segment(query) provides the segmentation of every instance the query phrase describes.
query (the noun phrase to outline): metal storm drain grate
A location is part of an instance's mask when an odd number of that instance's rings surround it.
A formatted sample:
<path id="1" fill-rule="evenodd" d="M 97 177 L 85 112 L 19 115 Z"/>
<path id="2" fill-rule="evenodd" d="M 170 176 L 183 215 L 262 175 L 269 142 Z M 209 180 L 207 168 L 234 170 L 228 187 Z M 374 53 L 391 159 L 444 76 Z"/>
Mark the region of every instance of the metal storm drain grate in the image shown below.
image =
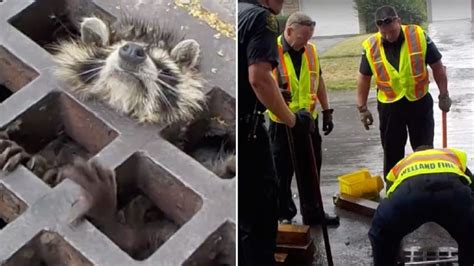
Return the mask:
<path id="1" fill-rule="evenodd" d="M 405 265 L 435 265 L 442 266 L 457 265 L 457 259 L 458 251 L 456 248 L 448 247 L 428 248 L 416 247 L 412 247 L 404 250 L 403 254 L 404 254 Z"/>
<path id="2" fill-rule="evenodd" d="M 42 231 L 24 246 L 14 254 L 11 258 L 6 261 L 3 265 L 7 266 L 26 265 L 79 265 L 90 266 L 94 265 L 83 256 L 69 244 L 57 233 L 46 231 Z"/>
<path id="3" fill-rule="evenodd" d="M 235 48 L 233 26 L 235 7 L 217 0 L 183 1 L 179 0 L 118 2 L 114 0 L 24 0 L 0 1 L 0 130 L 8 128 L 10 137 L 31 154 L 40 154 L 47 159 L 69 163 L 72 159 L 71 155 L 97 160 L 106 167 L 115 169 L 117 181 L 118 220 L 149 228 L 148 236 L 154 239 L 153 245 L 127 253 L 128 249 L 108 235 L 106 231 L 87 219 L 71 221 L 71 208 L 81 195 L 79 187 L 70 180 L 59 182 L 45 182 L 22 165 L 11 173 L 0 172 L 0 265 L 235 265 L 235 179 L 230 176 L 219 176 L 211 171 L 203 157 L 223 152 L 232 152 L 236 140 L 231 138 L 224 148 L 212 146 L 216 133 L 235 126 Z M 117 113 L 99 101 L 82 101 L 69 88 L 55 79 L 53 75 L 52 47 L 58 40 L 78 36 L 78 25 L 83 16 L 96 16 L 111 24 L 125 9 L 138 9 L 145 19 L 160 17 L 180 23 L 186 37 L 196 39 L 201 45 L 201 58 L 200 70 L 207 81 L 206 90 L 208 112 L 189 126 L 184 145 L 177 137 L 183 134 L 181 125 L 171 126 L 144 125 Z M 141 221 L 128 221 L 133 210 L 141 212 Z"/>
<path id="4" fill-rule="evenodd" d="M 38 73 L 30 67 L 22 62 L 0 44 L 0 104 L 14 93 L 18 91 L 38 76 Z"/>
<path id="5" fill-rule="evenodd" d="M 7 224 L 12 222 L 13 220 L 24 212 L 26 208 L 26 204 L 17 197 L 9 190 L 2 184 L 0 184 L 0 230 L 4 228 Z"/>

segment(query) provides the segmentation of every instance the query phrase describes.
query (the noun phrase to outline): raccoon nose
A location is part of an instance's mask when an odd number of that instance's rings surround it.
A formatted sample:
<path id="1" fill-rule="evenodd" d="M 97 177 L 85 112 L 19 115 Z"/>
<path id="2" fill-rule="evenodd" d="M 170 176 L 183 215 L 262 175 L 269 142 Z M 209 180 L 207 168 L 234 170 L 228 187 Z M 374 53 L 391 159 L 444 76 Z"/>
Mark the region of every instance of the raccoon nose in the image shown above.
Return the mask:
<path id="1" fill-rule="evenodd" d="M 124 60 L 128 62 L 137 64 L 143 62 L 146 58 L 144 48 L 139 45 L 132 43 L 128 43 L 126 44 L 120 48 L 119 52 L 119 56 Z"/>

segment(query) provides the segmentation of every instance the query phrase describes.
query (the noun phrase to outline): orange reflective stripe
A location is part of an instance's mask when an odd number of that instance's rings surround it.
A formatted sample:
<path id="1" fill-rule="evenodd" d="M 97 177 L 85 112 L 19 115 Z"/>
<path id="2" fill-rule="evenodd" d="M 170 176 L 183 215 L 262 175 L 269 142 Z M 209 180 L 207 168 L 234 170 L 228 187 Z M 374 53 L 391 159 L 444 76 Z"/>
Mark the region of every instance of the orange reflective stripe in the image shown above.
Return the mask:
<path id="1" fill-rule="evenodd" d="M 413 76 L 417 76 L 423 73 L 423 57 L 422 52 L 421 45 L 418 33 L 416 32 L 416 28 L 412 26 L 407 26 L 405 35 L 406 37 L 409 50 L 410 60 L 412 68 L 412 72 Z"/>
<path id="2" fill-rule="evenodd" d="M 415 97 L 420 98 L 424 95 L 427 88 L 426 86 L 429 82 L 428 76 L 424 69 L 424 61 L 423 54 L 420 37 L 416 30 L 416 26 L 407 26 L 405 32 L 405 38 L 406 38 L 409 51 L 409 56 L 410 62 L 412 69 L 412 74 L 415 80 Z"/>
<path id="3" fill-rule="evenodd" d="M 316 67 L 315 63 L 316 55 L 313 45 L 309 44 L 305 46 L 305 53 L 308 64 L 308 68 L 310 77 L 310 90 L 311 98 L 312 102 L 309 109 L 309 112 L 313 112 L 316 106 L 317 101 L 317 97 L 315 93 L 316 89 L 315 87 L 316 81 L 316 77 L 318 73 L 316 73 Z"/>
<path id="4" fill-rule="evenodd" d="M 384 93 L 384 94 L 387 99 L 387 101 L 390 101 L 396 98 L 395 92 L 393 90 L 389 85 L 385 85 L 385 82 L 383 82 L 377 81 L 377 88 Z"/>
<path id="5" fill-rule="evenodd" d="M 310 75 L 310 92 L 312 93 L 314 90 L 314 86 L 313 79 L 314 79 L 311 74 L 312 65 L 312 63 L 313 65 L 312 58 L 307 50 L 309 49 L 306 49 L 305 54 L 306 59 L 308 63 L 308 72 Z"/>
<path id="6" fill-rule="evenodd" d="M 316 105 L 318 99 L 316 94 L 311 94 L 312 104 L 311 103 L 309 112 L 312 113 L 314 110 L 316 106 Z"/>
<path id="7" fill-rule="evenodd" d="M 424 73 L 424 60 L 422 52 L 420 37 L 417 33 L 415 29 L 413 29 L 415 37 L 416 37 L 416 42 L 418 50 L 416 52 L 420 53 L 413 57 L 415 62 L 413 63 L 412 64 L 412 70 L 414 71 L 415 81 L 416 82 L 415 89 L 415 94 L 417 98 L 420 98 L 425 94 L 426 86 L 429 82 L 427 73 Z M 425 77 L 417 77 L 420 76 L 420 75 Z"/>
<path id="8" fill-rule="evenodd" d="M 400 171 L 409 165 L 415 162 L 429 161 L 434 160 L 442 160 L 454 163 L 456 165 L 462 170 L 462 166 L 460 161 L 458 157 L 451 151 L 446 149 L 441 149 L 443 150 L 438 150 L 444 152 L 444 154 L 437 154 L 421 155 L 417 155 L 412 158 L 405 160 L 398 164 L 393 168 L 392 169 L 392 174 L 394 175 L 395 179 L 397 178 Z"/>
<path id="9" fill-rule="evenodd" d="M 417 98 L 421 98 L 424 95 L 427 88 L 426 86 L 429 82 L 428 75 L 426 74 L 420 76 L 415 78 L 415 94 Z"/>
<path id="10" fill-rule="evenodd" d="M 416 43 L 415 52 L 418 53 L 419 53 L 419 62 L 418 60 L 416 61 L 417 65 L 415 68 L 417 70 L 415 74 L 416 75 L 422 74 L 423 68 L 423 63 L 422 48 L 419 34 L 416 32 L 415 28 L 413 28 L 413 32 L 416 41 L 413 43 Z"/>
<path id="11" fill-rule="evenodd" d="M 407 42 L 409 51 L 409 54 L 413 54 L 413 46 L 412 44 L 413 40 L 411 35 L 412 33 L 411 31 L 412 27 L 408 27 L 407 25 L 405 32 L 405 38 Z"/>
<path id="12" fill-rule="evenodd" d="M 371 47 L 370 52 L 371 50 L 371 56 L 374 63 L 378 78 L 382 81 L 388 81 L 390 80 L 387 69 L 386 68 L 383 62 L 380 49 L 381 49 L 380 44 L 380 42 L 374 37 L 373 36 L 370 40 Z"/>
<path id="13" fill-rule="evenodd" d="M 395 99 L 396 95 L 391 86 L 387 85 L 390 81 L 390 77 L 387 70 L 385 65 L 382 59 L 381 50 L 381 40 L 374 36 L 369 39 L 370 45 L 370 55 L 374 64 L 375 71 L 377 75 L 376 83 L 379 90 L 384 94 L 388 101 Z"/>
<path id="14" fill-rule="evenodd" d="M 286 65 L 284 58 L 283 49 L 282 45 L 278 45 L 279 56 L 280 58 L 280 62 L 278 66 L 281 74 L 283 73 L 283 75 L 285 78 L 288 85 L 288 90 L 291 91 L 291 86 L 290 82 Z"/>
<path id="15" fill-rule="evenodd" d="M 314 86 L 316 81 L 315 78 L 316 67 L 315 64 L 315 53 L 313 49 L 312 45 L 308 44 L 305 48 L 305 54 L 308 64 L 308 68 L 310 76 L 310 92 L 313 93 L 315 92 L 315 86 Z"/>

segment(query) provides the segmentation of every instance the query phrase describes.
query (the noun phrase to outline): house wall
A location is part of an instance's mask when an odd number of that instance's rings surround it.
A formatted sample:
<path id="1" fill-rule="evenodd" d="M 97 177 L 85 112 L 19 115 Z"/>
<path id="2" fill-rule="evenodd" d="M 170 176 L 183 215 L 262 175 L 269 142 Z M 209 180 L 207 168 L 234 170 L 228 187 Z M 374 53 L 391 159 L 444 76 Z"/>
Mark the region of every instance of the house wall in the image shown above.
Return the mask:
<path id="1" fill-rule="evenodd" d="M 317 23 L 315 32 L 315 36 L 326 36 L 347 35 L 358 34 L 360 31 L 359 24 L 358 13 L 354 8 L 354 2 L 346 0 L 300 0 L 299 4 L 300 6 L 300 10 L 306 13 L 314 19 Z"/>

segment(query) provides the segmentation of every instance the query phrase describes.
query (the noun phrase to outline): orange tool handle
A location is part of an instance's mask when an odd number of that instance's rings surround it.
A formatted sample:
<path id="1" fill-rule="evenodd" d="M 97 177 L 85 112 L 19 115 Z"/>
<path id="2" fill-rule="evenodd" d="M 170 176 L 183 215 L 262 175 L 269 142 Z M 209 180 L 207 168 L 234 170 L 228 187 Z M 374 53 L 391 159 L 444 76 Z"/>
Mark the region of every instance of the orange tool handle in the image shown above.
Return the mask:
<path id="1" fill-rule="evenodd" d="M 446 148 L 447 146 L 447 113 L 443 111 L 442 114 L 442 142 L 443 148 Z"/>

